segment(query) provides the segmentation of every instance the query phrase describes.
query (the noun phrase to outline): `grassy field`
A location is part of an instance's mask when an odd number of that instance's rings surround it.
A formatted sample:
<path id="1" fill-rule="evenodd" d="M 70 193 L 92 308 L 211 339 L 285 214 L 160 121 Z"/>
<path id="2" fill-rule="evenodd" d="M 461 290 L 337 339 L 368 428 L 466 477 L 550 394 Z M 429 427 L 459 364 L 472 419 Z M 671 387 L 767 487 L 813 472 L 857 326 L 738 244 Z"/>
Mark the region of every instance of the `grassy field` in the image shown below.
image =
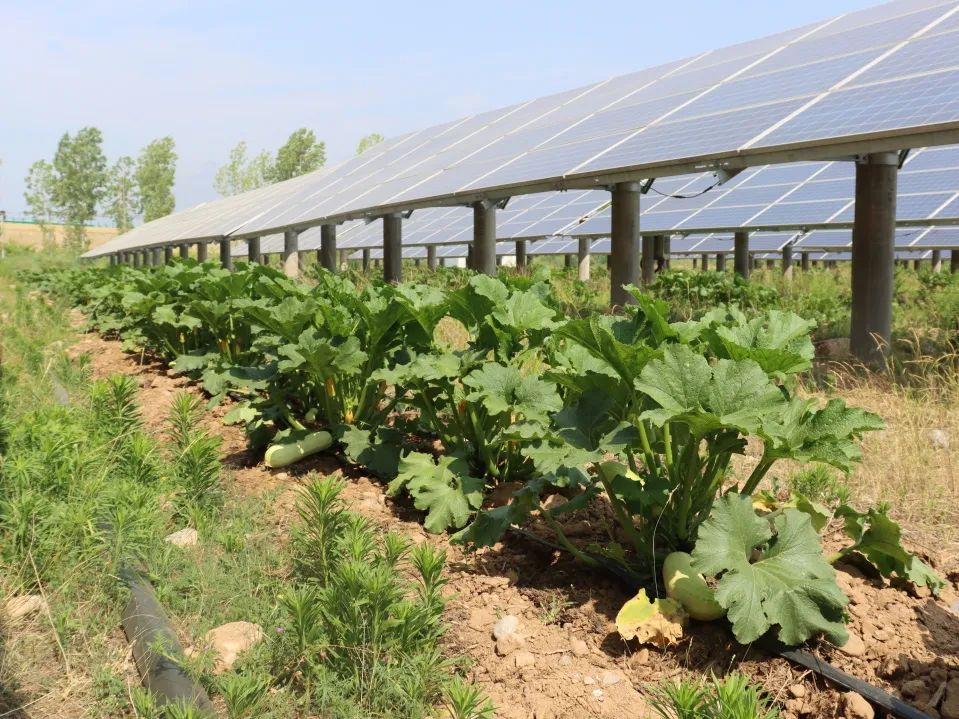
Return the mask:
<path id="1" fill-rule="evenodd" d="M 2 241 L 14 245 L 36 249 L 41 249 L 49 244 L 39 226 L 33 223 L 5 221 Z M 118 233 L 115 228 L 107 227 L 88 227 L 86 231 L 90 248 L 97 247 L 116 237 Z M 52 242 L 58 246 L 62 246 L 66 233 L 66 228 L 62 225 L 50 225 L 48 229 L 52 234 Z"/>

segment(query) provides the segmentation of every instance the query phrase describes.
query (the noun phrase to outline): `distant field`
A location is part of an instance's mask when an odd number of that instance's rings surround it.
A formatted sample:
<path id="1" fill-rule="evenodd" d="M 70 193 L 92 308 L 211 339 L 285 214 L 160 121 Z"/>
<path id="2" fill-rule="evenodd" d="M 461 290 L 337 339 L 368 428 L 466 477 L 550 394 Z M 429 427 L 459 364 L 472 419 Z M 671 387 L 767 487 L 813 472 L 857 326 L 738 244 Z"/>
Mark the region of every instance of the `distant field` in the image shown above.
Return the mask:
<path id="1" fill-rule="evenodd" d="M 38 248 L 43 246 L 43 236 L 39 226 L 31 223 L 11 222 L 7 221 L 3 227 L 3 238 L 6 242 Z M 103 244 L 118 234 L 116 228 L 106 227 L 87 227 L 87 235 L 91 248 Z M 54 237 L 57 244 L 62 244 L 66 230 L 63 225 L 53 225 Z"/>

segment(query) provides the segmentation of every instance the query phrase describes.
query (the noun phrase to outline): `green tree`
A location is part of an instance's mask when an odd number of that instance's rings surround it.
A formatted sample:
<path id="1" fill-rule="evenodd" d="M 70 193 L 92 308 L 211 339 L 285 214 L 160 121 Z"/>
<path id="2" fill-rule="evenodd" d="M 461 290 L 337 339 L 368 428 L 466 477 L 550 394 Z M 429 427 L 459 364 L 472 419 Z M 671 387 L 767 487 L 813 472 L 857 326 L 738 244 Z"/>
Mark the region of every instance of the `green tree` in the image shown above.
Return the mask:
<path id="1" fill-rule="evenodd" d="M 53 163 L 55 174 L 52 197 L 59 213 L 67 225 L 66 245 L 75 249 L 86 249 L 85 225 L 95 219 L 97 206 L 103 196 L 107 182 L 107 160 L 102 149 L 102 134 L 98 128 L 87 127 L 80 130 L 72 137 L 66 132 L 61 139 Z"/>
<path id="2" fill-rule="evenodd" d="M 309 173 L 323 166 L 326 160 L 325 143 L 317 140 L 314 132 L 305 128 L 301 128 L 294 131 L 283 146 L 278 150 L 271 174 L 272 182 L 278 182 Z"/>
<path id="3" fill-rule="evenodd" d="M 55 175 L 53 165 L 45 160 L 39 160 L 32 164 L 25 179 L 25 188 L 24 197 L 32 218 L 39 227 L 45 244 L 52 243 L 54 239 L 54 230 L 52 226 L 57 218 L 57 209 L 53 197 L 54 193 Z"/>
<path id="4" fill-rule="evenodd" d="M 368 149 L 376 144 L 382 142 L 385 138 L 378 133 L 372 133 L 363 137 L 359 142 L 357 149 L 357 156 L 363 153 Z"/>
<path id="5" fill-rule="evenodd" d="M 229 161 L 217 171 L 214 181 L 214 189 L 224 196 L 231 196 L 270 184 L 273 173 L 273 161 L 267 150 L 250 159 L 247 158 L 247 145 L 246 141 L 241 141 L 231 150 Z"/>
<path id="6" fill-rule="evenodd" d="M 175 199 L 173 194 L 177 157 L 173 138 L 168 136 L 154 140 L 143 149 L 137 161 L 136 176 L 144 222 L 148 222 L 169 214 L 175 209 Z"/>
<path id="7" fill-rule="evenodd" d="M 137 213 L 140 203 L 135 162 L 130 156 L 121 156 L 110 170 L 109 178 L 104 197 L 105 204 L 104 209 L 105 213 L 112 218 L 117 229 L 122 233 L 129 231 L 133 226 L 134 217 Z"/>

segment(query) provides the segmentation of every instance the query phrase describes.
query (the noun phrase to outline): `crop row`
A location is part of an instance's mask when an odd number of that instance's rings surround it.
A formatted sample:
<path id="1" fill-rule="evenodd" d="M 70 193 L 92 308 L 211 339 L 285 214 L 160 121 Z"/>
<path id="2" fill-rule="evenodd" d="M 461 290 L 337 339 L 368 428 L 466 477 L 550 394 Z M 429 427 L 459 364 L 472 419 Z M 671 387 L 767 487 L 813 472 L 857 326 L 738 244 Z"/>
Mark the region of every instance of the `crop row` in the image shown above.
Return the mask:
<path id="1" fill-rule="evenodd" d="M 454 539 L 477 546 L 492 545 L 512 526 L 539 516 L 568 550 L 585 563 L 612 567 L 641 583 L 657 575 L 670 552 L 691 553 L 689 564 L 743 643 L 773 631 L 787 644 L 798 644 L 819 633 L 843 644 L 845 597 L 836 584 L 832 563 L 855 552 L 887 576 L 898 576 L 937 590 L 942 581 L 899 543 L 899 529 L 882 507 L 860 512 L 846 504 L 827 507 L 799 494 L 784 500 L 763 491 L 763 480 L 777 461 L 822 463 L 848 473 L 860 459 L 861 434 L 883 427 L 880 418 L 834 398 L 825 403 L 797 394 L 798 377 L 812 366 L 811 322 L 788 312 L 719 306 L 695 320 L 671 322 L 666 304 L 629 287 L 637 302 L 623 314 L 567 319 L 547 282 L 520 276 L 474 276 L 459 290 L 413 284 L 357 286 L 342 276 L 321 272 L 315 285 L 300 283 L 269 267 L 241 265 L 236 272 L 185 261 L 154 268 L 109 267 L 70 270 L 32 279 L 68 296 L 87 313 L 91 327 L 121 337 L 128 347 L 160 357 L 200 382 L 216 403 L 230 396 L 236 403 L 226 420 L 244 424 L 253 446 L 301 442 L 320 430 L 330 430 L 350 460 L 386 480 L 392 493 L 408 492 L 432 533 L 455 529 Z M 605 541 L 579 547 L 564 535 L 563 513 L 595 507 L 612 518 Z M 841 552 L 824 558 L 819 532 L 830 521 L 840 521 L 850 541 Z M 762 454 L 744 478 L 732 471 L 733 456 L 744 454 L 749 439 L 762 445 Z M 544 506 L 545 498 L 556 493 L 568 500 Z M 493 492 L 509 501 L 488 501 Z"/>

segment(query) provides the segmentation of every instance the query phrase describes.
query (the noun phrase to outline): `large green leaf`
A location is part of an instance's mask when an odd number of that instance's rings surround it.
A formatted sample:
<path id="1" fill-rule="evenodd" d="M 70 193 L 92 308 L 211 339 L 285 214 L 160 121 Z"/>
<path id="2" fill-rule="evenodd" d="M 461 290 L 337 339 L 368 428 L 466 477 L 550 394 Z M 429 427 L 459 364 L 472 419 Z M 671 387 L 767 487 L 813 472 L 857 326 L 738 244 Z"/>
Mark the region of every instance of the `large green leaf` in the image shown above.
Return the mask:
<path id="1" fill-rule="evenodd" d="M 810 332 L 815 326 L 815 322 L 804 319 L 793 313 L 771 310 L 763 315 L 737 325 L 728 324 L 715 327 L 715 337 L 730 359 L 752 359 L 771 375 L 782 377 L 808 369 L 815 352 L 810 337 Z"/>
<path id="2" fill-rule="evenodd" d="M 935 595 L 945 586 L 945 582 L 937 573 L 902 546 L 900 526 L 881 509 L 871 508 L 866 512 L 859 512 L 848 505 L 842 504 L 836 511 L 836 516 L 843 518 L 845 532 L 855 544 L 843 550 L 842 554 L 857 552 L 864 556 L 886 577 L 898 576 L 909 580 L 919 586 L 927 586 Z"/>
<path id="3" fill-rule="evenodd" d="M 462 383 L 473 391 L 467 397 L 468 401 L 481 402 L 489 414 L 496 415 L 507 413 L 529 420 L 547 421 L 550 414 L 559 411 L 562 406 L 562 401 L 554 384 L 534 376 L 523 376 L 519 369 L 513 366 L 506 366 L 496 363 L 487 363 L 466 376 Z"/>
<path id="4" fill-rule="evenodd" d="M 430 532 L 438 533 L 450 528 L 461 528 L 468 522 L 471 514 L 481 506 L 483 499 L 484 480 L 471 476 L 469 463 L 459 457 L 443 456 L 434 459 L 433 455 L 417 452 L 411 452 L 401 459 L 397 476 L 389 485 L 390 492 L 396 495 L 404 486 L 413 498 L 416 508 L 428 512 L 423 526 Z"/>
<path id="5" fill-rule="evenodd" d="M 695 570 L 707 577 L 718 577 L 716 600 L 727 610 L 736 638 L 743 643 L 751 643 L 777 625 L 779 639 L 788 645 L 797 645 L 820 633 L 836 644 L 844 644 L 848 637 L 842 622 L 843 607 L 849 602 L 836 583 L 834 570 L 823 557 L 819 538 L 807 515 L 797 510 L 788 509 L 775 516 L 772 522 L 756 515 L 750 498 L 731 493 L 716 503 L 707 521 L 701 525 L 693 554 Z"/>

